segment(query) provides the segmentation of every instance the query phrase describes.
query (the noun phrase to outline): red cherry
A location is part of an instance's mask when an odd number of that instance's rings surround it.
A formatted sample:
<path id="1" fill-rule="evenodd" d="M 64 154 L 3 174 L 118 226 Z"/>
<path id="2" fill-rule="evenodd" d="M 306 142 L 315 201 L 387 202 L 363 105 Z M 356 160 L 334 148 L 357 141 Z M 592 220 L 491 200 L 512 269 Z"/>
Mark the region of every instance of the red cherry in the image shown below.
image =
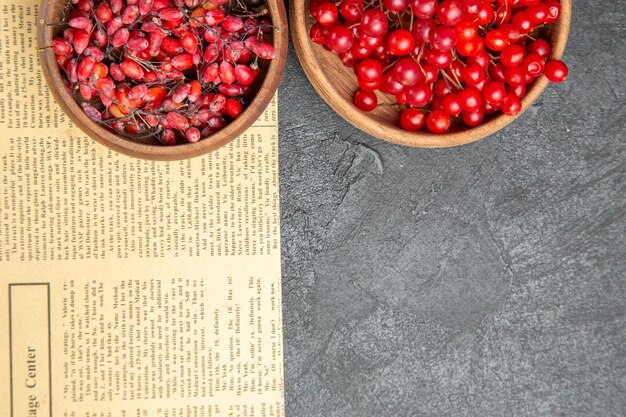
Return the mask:
<path id="1" fill-rule="evenodd" d="M 387 32 L 388 28 L 388 21 L 387 17 L 384 12 L 377 8 L 375 9 L 371 9 L 366 11 L 363 16 L 361 20 L 361 28 L 364 33 L 371 36 L 382 36 Z"/>
<path id="2" fill-rule="evenodd" d="M 455 46 L 457 41 L 457 34 L 453 28 L 444 26 L 439 26 L 433 31 L 432 36 L 432 46 L 437 49 L 443 51 L 448 51 L 452 50 Z"/>
<path id="3" fill-rule="evenodd" d="M 383 3 L 384 7 L 391 11 L 391 12 L 398 13 L 405 11 L 409 6 L 409 0 L 383 0 Z"/>
<path id="4" fill-rule="evenodd" d="M 547 78 L 552 82 L 558 83 L 562 82 L 566 80 L 568 76 L 568 68 L 566 64 L 562 61 L 558 60 L 547 61 L 544 72 Z"/>
<path id="5" fill-rule="evenodd" d="M 504 114 L 509 115 L 516 115 L 520 113 L 522 108 L 521 102 L 518 96 L 511 92 L 505 95 L 502 101 L 500 108 Z"/>
<path id="6" fill-rule="evenodd" d="M 415 47 L 415 40 L 412 33 L 410 31 L 403 29 L 399 29 L 392 32 L 389 36 L 387 40 L 387 48 L 392 55 L 399 56 L 403 56 L 409 54 Z"/>
<path id="7" fill-rule="evenodd" d="M 538 39 L 531 43 L 528 47 L 528 54 L 534 53 L 540 56 L 541 58 L 546 59 L 550 56 L 551 52 L 551 46 L 546 40 L 542 39 Z"/>
<path id="8" fill-rule="evenodd" d="M 501 102 L 506 94 L 506 90 L 504 84 L 501 82 L 494 81 L 489 83 L 485 86 L 483 92 L 483 97 L 486 102 L 494 106 L 498 106 Z"/>
<path id="9" fill-rule="evenodd" d="M 522 62 L 525 56 L 525 49 L 518 45 L 509 45 L 501 52 L 500 59 L 503 65 L 509 67 L 515 67 L 521 65 Z"/>
<path id="10" fill-rule="evenodd" d="M 332 3 L 327 1 L 320 4 L 317 9 L 315 13 L 315 17 L 320 24 L 324 26 L 329 26 L 335 24 L 337 21 L 339 13 L 337 7 Z"/>
<path id="11" fill-rule="evenodd" d="M 451 125 L 451 120 L 448 114 L 441 110 L 435 110 L 429 114 L 427 118 L 427 125 L 430 131 L 434 133 L 445 133 L 450 129 Z"/>
<path id="12" fill-rule="evenodd" d="M 434 16 L 437 10 L 438 4 L 438 0 L 412 0 L 411 5 L 411 9 L 415 16 L 422 19 L 431 18 Z"/>
<path id="13" fill-rule="evenodd" d="M 485 44 L 487 48 L 491 49 L 493 51 L 501 51 L 505 49 L 509 45 L 509 41 L 508 37 L 505 32 L 499 29 L 489 31 L 486 35 L 485 40 Z"/>
<path id="14" fill-rule="evenodd" d="M 425 106 L 432 100 L 433 94 L 431 89 L 429 85 L 423 82 L 421 82 L 411 87 L 408 87 L 406 91 L 406 96 L 409 103 L 414 107 L 421 107 Z"/>
<path id="15" fill-rule="evenodd" d="M 471 111 L 464 111 L 462 114 L 462 119 L 465 124 L 470 127 L 474 127 L 478 125 L 483 121 L 484 117 L 484 112 L 481 108 Z"/>
<path id="16" fill-rule="evenodd" d="M 437 10 L 437 17 L 442 24 L 449 26 L 453 26 L 457 24 L 464 18 L 466 11 L 463 1 L 459 0 L 444 0 L 439 6 Z"/>
<path id="17" fill-rule="evenodd" d="M 543 59 L 539 55 L 532 53 L 527 56 L 524 60 L 522 66 L 527 74 L 533 77 L 536 77 L 540 75 L 544 72 L 545 64 Z"/>
<path id="18" fill-rule="evenodd" d="M 332 27 L 329 32 L 327 39 L 327 43 L 330 48 L 334 51 L 338 53 L 342 53 L 346 52 L 351 49 L 354 43 L 354 38 L 350 29 L 344 26 L 337 25 Z"/>
<path id="19" fill-rule="evenodd" d="M 473 87 L 469 87 L 459 92 L 459 99 L 464 111 L 474 111 L 481 108 L 483 102 L 483 98 L 480 91 Z"/>
<path id="20" fill-rule="evenodd" d="M 405 86 L 412 86 L 419 82 L 423 77 L 421 69 L 419 65 L 416 61 L 410 58 L 404 58 L 399 61 L 396 65 L 394 71 L 395 79 L 401 84 Z"/>
<path id="21" fill-rule="evenodd" d="M 449 94 L 443 97 L 443 105 L 444 111 L 452 116 L 458 116 L 462 112 L 463 108 L 461 104 L 461 101 L 458 94 Z"/>
<path id="22" fill-rule="evenodd" d="M 378 100 L 376 95 L 374 92 L 359 90 L 354 95 L 353 101 L 356 107 L 365 112 L 373 111 L 378 105 Z"/>
<path id="23" fill-rule="evenodd" d="M 424 125 L 426 118 L 425 114 L 420 110 L 413 108 L 409 108 L 402 112 L 400 119 L 400 123 L 403 129 L 412 132 L 419 131 Z"/>
<path id="24" fill-rule="evenodd" d="M 356 74 L 358 78 L 363 80 L 367 82 L 373 82 L 381 78 L 383 73 L 383 68 L 381 62 L 377 60 L 373 59 L 367 59 L 360 62 L 355 69 Z"/>

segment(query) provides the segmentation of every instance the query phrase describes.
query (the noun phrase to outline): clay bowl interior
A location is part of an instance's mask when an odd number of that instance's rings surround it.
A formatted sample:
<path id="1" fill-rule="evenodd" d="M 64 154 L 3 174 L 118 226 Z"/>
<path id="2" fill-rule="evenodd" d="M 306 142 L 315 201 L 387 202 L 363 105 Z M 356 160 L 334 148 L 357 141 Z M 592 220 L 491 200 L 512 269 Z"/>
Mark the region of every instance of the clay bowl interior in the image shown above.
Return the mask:
<path id="1" fill-rule="evenodd" d="M 65 27 L 50 24 L 64 21 L 67 16 L 69 0 L 41 0 L 38 30 L 38 45 L 43 72 L 49 87 L 56 100 L 71 120 L 85 133 L 102 144 L 118 152 L 140 158 L 158 160 L 179 160 L 206 154 L 228 143 L 240 135 L 258 119 L 268 105 L 276 91 L 285 66 L 288 46 L 288 21 L 283 0 L 267 0 L 267 5 L 275 30 L 267 36 L 267 40 L 273 43 L 276 50 L 275 58 L 261 67 L 262 74 L 254 85 L 253 91 L 247 99 L 253 99 L 241 115 L 220 131 L 194 144 L 181 142 L 174 146 L 164 146 L 155 137 L 133 138 L 117 135 L 91 121 L 84 113 L 73 97 L 64 86 L 53 52 L 49 47 L 55 37 L 62 33 Z M 260 64 L 264 61 L 259 59 Z"/>
<path id="2" fill-rule="evenodd" d="M 402 130 L 398 124 L 399 115 L 396 106 L 380 106 L 372 112 L 364 113 L 358 110 L 352 103 L 352 97 L 358 86 L 353 69 L 345 67 L 335 53 L 328 52 L 323 47 L 312 42 L 309 37 L 310 28 L 315 23 L 308 13 L 310 0 L 291 0 L 290 5 L 291 30 L 297 54 L 304 70 L 315 89 L 336 112 L 353 125 L 371 135 L 390 142 L 408 146 L 421 147 L 446 147 L 462 145 L 481 139 L 494 133 L 510 123 L 519 116 L 495 115 L 476 127 L 472 128 L 455 127 L 445 134 L 434 134 L 423 131 L 413 133 Z M 558 22 L 548 28 L 542 35 L 547 36 L 552 46 L 551 59 L 559 59 L 562 55 L 568 38 L 571 16 L 571 0 L 561 0 L 562 14 Z M 548 81 L 543 75 L 530 86 L 522 102 L 522 112 L 530 107 L 547 86 Z M 395 104 L 394 97 L 377 92 L 380 104 Z"/>

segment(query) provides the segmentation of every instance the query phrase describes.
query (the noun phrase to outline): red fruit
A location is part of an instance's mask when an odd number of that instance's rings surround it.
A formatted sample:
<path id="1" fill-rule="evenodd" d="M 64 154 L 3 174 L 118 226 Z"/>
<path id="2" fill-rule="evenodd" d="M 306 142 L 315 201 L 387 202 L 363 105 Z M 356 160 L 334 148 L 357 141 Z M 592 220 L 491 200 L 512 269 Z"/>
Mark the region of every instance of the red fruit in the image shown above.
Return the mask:
<path id="1" fill-rule="evenodd" d="M 377 37 L 382 36 L 387 32 L 389 23 L 387 17 L 384 12 L 377 8 L 375 9 L 371 9 L 365 12 L 361 20 L 361 29 L 363 33 L 368 35 Z"/>
<path id="2" fill-rule="evenodd" d="M 88 17 L 85 13 L 81 12 L 73 13 L 68 22 L 69 26 L 76 29 L 86 29 L 90 27 L 91 23 Z"/>
<path id="3" fill-rule="evenodd" d="M 426 122 L 429 130 L 434 133 L 442 133 L 446 132 L 450 129 L 451 125 L 451 120 L 448 114 L 441 110 L 433 110 L 428 116 Z"/>
<path id="4" fill-rule="evenodd" d="M 124 10 L 122 14 L 122 20 L 123 24 L 128 25 L 132 24 L 133 23 L 137 20 L 140 15 L 139 8 L 137 5 L 128 5 Z"/>
<path id="5" fill-rule="evenodd" d="M 483 98 L 479 90 L 473 87 L 469 87 L 464 89 L 459 92 L 459 97 L 460 103 L 464 111 L 474 111 L 481 108 L 483 102 Z"/>
<path id="6" fill-rule="evenodd" d="M 109 2 L 112 12 L 115 14 L 121 11 L 121 10 L 123 6 L 123 0 L 110 0 Z"/>
<path id="7" fill-rule="evenodd" d="M 89 44 L 89 35 L 87 31 L 80 29 L 76 30 L 73 30 L 72 38 L 71 40 L 74 50 L 78 55 L 82 54 Z"/>
<path id="8" fill-rule="evenodd" d="M 516 115 L 520 113 L 522 108 L 521 102 L 518 96 L 511 92 L 505 95 L 500 106 L 500 108 L 504 114 L 509 115 Z"/>
<path id="9" fill-rule="evenodd" d="M 344 26 L 338 25 L 332 27 L 329 31 L 328 36 L 325 38 L 328 45 L 332 50 L 338 53 L 344 53 L 351 49 L 354 43 L 354 37 L 351 30 Z"/>
<path id="10" fill-rule="evenodd" d="M 461 22 L 465 16 L 466 12 L 466 7 L 462 0 L 444 0 L 439 6 L 437 10 L 437 17 L 442 24 L 448 26 L 453 26 Z"/>
<path id="11" fill-rule="evenodd" d="M 130 38 L 126 44 L 126 47 L 130 50 L 135 52 L 139 52 L 145 50 L 149 45 L 149 40 L 144 37 L 140 36 L 132 36 L 134 37 Z"/>
<path id="12" fill-rule="evenodd" d="M 269 60 L 273 59 L 275 54 L 275 50 L 273 46 L 271 44 L 267 43 L 263 43 L 263 44 L 256 45 L 253 50 L 255 54 L 260 58 Z"/>
<path id="13" fill-rule="evenodd" d="M 89 78 L 93 75 L 95 68 L 96 62 L 93 58 L 89 57 L 84 57 L 79 63 L 77 68 L 77 72 L 78 80 L 83 81 L 87 80 Z"/>
<path id="14" fill-rule="evenodd" d="M 534 53 L 540 56 L 541 58 L 546 59 L 550 56 L 551 52 L 551 46 L 546 40 L 542 39 L 538 39 L 531 43 L 528 47 L 528 54 Z"/>
<path id="15" fill-rule="evenodd" d="M 188 53 L 182 53 L 172 58 L 171 63 L 173 67 L 181 71 L 183 71 L 193 66 L 193 56 Z"/>
<path id="16" fill-rule="evenodd" d="M 412 86 L 418 83 L 423 77 L 422 71 L 418 63 L 414 60 L 410 58 L 406 58 L 399 60 L 395 67 L 394 72 L 395 79 L 401 84 L 405 86 Z"/>
<path id="17" fill-rule="evenodd" d="M 201 84 L 197 81 L 193 80 L 189 82 L 189 93 L 187 98 L 189 102 L 194 102 L 198 100 L 202 93 L 202 88 Z"/>
<path id="18" fill-rule="evenodd" d="M 241 103 L 237 100 L 232 98 L 228 98 L 225 102 L 224 109 L 225 114 L 229 116 L 234 119 L 238 117 L 242 112 L 242 107 Z"/>
<path id="19" fill-rule="evenodd" d="M 501 82 L 494 81 L 488 83 L 484 88 L 483 93 L 483 97 L 485 101 L 493 106 L 497 106 L 501 103 L 506 93 L 505 85 Z"/>
<path id="20" fill-rule="evenodd" d="M 408 55 L 415 47 L 415 40 L 412 33 L 405 29 L 399 29 L 394 31 L 388 36 L 387 41 L 387 48 L 389 52 L 393 55 L 397 56 L 401 56 Z"/>
<path id="21" fill-rule="evenodd" d="M 336 6 L 332 3 L 328 1 L 320 2 L 315 11 L 314 16 L 319 23 L 323 26 L 330 26 L 337 22 L 339 12 Z"/>
<path id="22" fill-rule="evenodd" d="M 504 72 L 505 80 L 507 84 L 512 85 L 521 84 L 525 82 L 526 74 L 525 70 L 522 67 L 518 66 L 516 67 L 507 67 Z"/>
<path id="23" fill-rule="evenodd" d="M 568 76 L 568 68 L 566 64 L 562 61 L 558 60 L 551 60 L 546 63 L 544 73 L 548 79 L 552 82 L 558 83 L 562 82 L 566 80 Z"/>
<path id="24" fill-rule="evenodd" d="M 453 28 L 445 26 L 438 26 L 432 33 L 432 40 L 431 38 L 432 46 L 435 48 L 442 51 L 448 51 L 452 50 L 455 46 L 458 38 L 457 34 Z M 464 41 L 471 40 L 475 35 Z"/>
<path id="25" fill-rule="evenodd" d="M 527 89 L 526 84 L 519 84 L 515 85 L 510 85 L 507 89 L 507 93 L 509 92 L 514 93 L 517 97 L 522 98 L 526 95 L 526 93 Z"/>
<path id="26" fill-rule="evenodd" d="M 186 32 L 178 39 L 180 39 L 180 43 L 182 47 L 186 52 L 190 53 L 194 53 L 197 49 L 198 44 L 198 40 L 197 37 L 190 32 Z"/>
<path id="27" fill-rule="evenodd" d="M 245 65 L 236 65 L 234 69 L 235 78 L 239 84 L 244 85 L 249 85 L 253 82 L 255 78 L 255 74 L 253 70 L 249 66 Z"/>
<path id="28" fill-rule="evenodd" d="M 464 20 L 455 26 L 454 29 L 458 40 L 469 41 L 476 37 L 478 33 L 478 25 L 470 20 Z"/>
<path id="29" fill-rule="evenodd" d="M 97 94 L 95 92 L 89 85 L 82 83 L 80 84 L 79 85 L 79 92 L 81 96 L 84 100 L 92 100 L 90 99 Z"/>
<path id="30" fill-rule="evenodd" d="M 400 119 L 400 123 L 403 129 L 409 131 L 413 132 L 418 131 L 422 128 L 426 120 L 425 114 L 420 110 L 413 108 L 409 108 L 402 112 Z"/>
<path id="31" fill-rule="evenodd" d="M 127 43 L 130 37 L 130 34 L 127 28 L 121 28 L 115 32 L 111 37 L 111 42 L 112 46 L 116 48 L 120 48 L 121 47 Z"/>
<path id="32" fill-rule="evenodd" d="M 176 21 L 182 19 L 183 15 L 182 10 L 176 7 L 170 7 L 160 10 L 158 13 L 159 18 L 164 20 L 167 21 Z"/>
<path id="33" fill-rule="evenodd" d="M 433 94 L 430 86 L 424 82 L 420 82 L 415 85 L 407 88 L 405 92 L 407 100 L 411 106 L 416 107 L 421 107 L 425 106 L 432 100 Z"/>
<path id="34" fill-rule="evenodd" d="M 134 80 L 138 80 L 142 78 L 144 74 L 144 70 L 137 62 L 127 59 L 120 64 L 120 68 L 125 75 L 130 78 Z"/>
<path id="35" fill-rule="evenodd" d="M 462 115 L 462 119 L 465 124 L 470 127 L 474 127 L 478 125 L 483 121 L 484 117 L 484 111 L 481 109 L 470 111 L 463 111 Z"/>
<path id="36" fill-rule="evenodd" d="M 316 23 L 311 27 L 309 35 L 311 40 L 316 43 L 321 45 L 326 43 L 326 36 L 324 32 L 324 27 L 319 24 L 320 23 Z"/>
<path id="37" fill-rule="evenodd" d="M 443 97 L 443 110 L 447 113 L 452 116 L 457 116 L 461 113 L 463 109 L 459 96 L 456 94 L 449 94 Z"/>
<path id="38" fill-rule="evenodd" d="M 405 11 L 409 6 L 410 1 L 408 0 L 383 0 L 383 5 L 390 11 L 395 13 L 399 13 Z"/>
<path id="39" fill-rule="evenodd" d="M 431 18 L 434 16 L 437 10 L 438 4 L 437 0 L 411 0 L 411 9 L 415 16 L 422 19 Z"/>
<path id="40" fill-rule="evenodd" d="M 503 65 L 509 67 L 515 67 L 521 65 L 523 60 L 525 56 L 525 49 L 518 45 L 509 45 L 501 52 L 500 59 Z"/>
<path id="41" fill-rule="evenodd" d="M 71 54 L 73 50 L 72 46 L 70 42 L 66 40 L 61 38 L 58 38 L 53 41 L 52 48 L 55 54 L 60 55 L 67 55 Z"/>
<path id="42" fill-rule="evenodd" d="M 167 91 L 163 88 L 159 87 L 154 87 L 149 89 L 143 97 L 144 101 L 149 102 L 159 103 L 163 101 L 167 95 Z"/>
<path id="43" fill-rule="evenodd" d="M 398 81 L 393 71 L 391 71 L 384 75 L 383 80 L 383 84 L 381 90 L 387 94 L 397 95 L 402 94 L 405 90 L 405 86 Z"/>
<path id="44" fill-rule="evenodd" d="M 461 71 L 463 80 L 468 84 L 474 86 L 486 79 L 485 69 L 481 66 L 475 63 L 473 63 L 465 67 Z"/>
<path id="45" fill-rule="evenodd" d="M 95 16 L 100 22 L 105 23 L 109 22 L 113 17 L 113 13 L 110 6 L 106 3 L 100 3 L 96 8 L 94 12 Z"/>
<path id="46" fill-rule="evenodd" d="M 243 24 L 242 19 L 238 17 L 233 15 L 227 15 L 221 23 L 221 27 L 228 32 L 236 32 L 242 29 L 243 28 Z"/>
<path id="47" fill-rule="evenodd" d="M 201 139 L 201 135 L 199 130 L 195 127 L 191 127 L 186 130 L 185 135 L 188 141 L 192 143 L 196 143 L 197 142 Z"/>
<path id="48" fill-rule="evenodd" d="M 457 51 L 461 56 L 470 57 L 475 57 L 481 54 L 484 50 L 485 44 L 482 37 L 477 36 L 472 39 L 468 41 L 459 40 L 456 45 Z"/>
<path id="49" fill-rule="evenodd" d="M 371 59 L 366 59 L 358 64 L 355 70 L 358 79 L 368 82 L 374 82 L 381 78 L 382 78 L 383 69 L 382 65 L 379 60 Z"/>
<path id="50" fill-rule="evenodd" d="M 343 2 L 340 8 L 340 13 L 344 18 L 348 22 L 358 22 L 361 18 L 364 11 L 363 3 L 355 3 Z M 402 1 L 407 1 L 405 0 L 399 0 Z"/>
<path id="51" fill-rule="evenodd" d="M 172 146 L 176 144 L 176 135 L 174 131 L 170 129 L 164 129 L 163 133 L 161 134 L 161 138 L 160 138 L 163 144 L 167 146 Z"/>
<path id="52" fill-rule="evenodd" d="M 100 27 L 96 27 L 92 33 L 91 37 L 94 45 L 100 48 L 101 48 L 105 47 L 108 43 L 108 34 L 106 30 L 104 28 Z"/>
<path id="53" fill-rule="evenodd" d="M 219 65 L 219 75 L 222 81 L 227 84 L 231 84 L 235 82 L 236 78 L 234 69 L 233 65 L 226 61 L 222 61 Z"/>
<path id="54" fill-rule="evenodd" d="M 167 120 L 174 129 L 181 130 L 185 130 L 189 125 L 188 119 L 182 115 L 176 112 L 169 112 L 166 117 Z"/>
<path id="55" fill-rule="evenodd" d="M 507 35 L 504 31 L 499 29 L 495 29 L 488 32 L 485 37 L 485 45 L 490 49 L 494 51 L 501 51 L 505 49 L 509 44 L 509 40 Z"/>
<path id="56" fill-rule="evenodd" d="M 358 90 L 353 97 L 353 101 L 354 105 L 362 111 L 367 112 L 374 110 L 378 104 L 378 100 L 376 94 L 373 92 L 361 90 Z"/>
<path id="57" fill-rule="evenodd" d="M 139 10 L 141 15 L 145 15 L 152 11 L 153 10 L 154 2 L 153 0 L 139 0 L 138 7 L 139 5 Z"/>
<path id="58" fill-rule="evenodd" d="M 450 66 L 453 57 L 451 51 L 443 51 L 433 48 L 427 52 L 425 57 L 427 62 L 434 67 L 438 69 L 444 69 Z"/>
<path id="59" fill-rule="evenodd" d="M 171 56 L 175 56 L 183 52 L 183 48 L 179 40 L 175 38 L 171 37 L 166 37 L 161 40 L 160 48 L 168 55 Z"/>
<path id="60" fill-rule="evenodd" d="M 218 90 L 223 94 L 227 96 L 232 97 L 241 96 L 243 92 L 241 86 L 240 86 L 233 84 L 227 84 L 223 83 L 219 85 Z"/>
<path id="61" fill-rule="evenodd" d="M 130 89 L 128 93 L 128 98 L 131 100 L 136 100 L 143 99 L 146 95 L 148 92 L 148 87 L 144 84 L 138 84 Z"/>

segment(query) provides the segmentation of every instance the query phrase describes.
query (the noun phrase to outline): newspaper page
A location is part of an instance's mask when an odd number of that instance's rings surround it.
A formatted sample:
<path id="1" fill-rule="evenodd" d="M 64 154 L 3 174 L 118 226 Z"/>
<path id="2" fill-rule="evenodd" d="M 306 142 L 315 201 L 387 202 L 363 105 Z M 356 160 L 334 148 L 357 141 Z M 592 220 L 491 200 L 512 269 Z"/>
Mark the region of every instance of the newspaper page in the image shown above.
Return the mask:
<path id="1" fill-rule="evenodd" d="M 231 144 L 208 156 L 177 162 L 156 162 L 134 159 L 113 152 L 93 141 L 72 125 L 53 100 L 42 77 L 36 52 L 37 0 L 0 0 L 0 417 L 141 417 L 284 416 L 283 382 L 276 101 L 272 103 L 255 126 Z"/>

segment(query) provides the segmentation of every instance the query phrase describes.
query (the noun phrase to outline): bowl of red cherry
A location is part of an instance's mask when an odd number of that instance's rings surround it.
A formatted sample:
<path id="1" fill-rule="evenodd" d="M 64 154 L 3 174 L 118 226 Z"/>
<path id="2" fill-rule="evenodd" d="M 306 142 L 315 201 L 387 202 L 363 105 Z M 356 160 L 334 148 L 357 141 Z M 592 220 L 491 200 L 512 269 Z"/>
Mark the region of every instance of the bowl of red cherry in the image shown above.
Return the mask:
<path id="1" fill-rule="evenodd" d="M 444 147 L 462 145 L 489 136 L 510 123 L 531 105 L 551 82 L 563 82 L 568 76 L 568 67 L 560 60 L 568 38 L 571 16 L 571 0 L 292 0 L 290 5 L 292 33 L 297 53 L 304 70 L 314 87 L 326 102 L 345 119 L 365 132 L 389 142 L 418 147 Z"/>
<path id="2" fill-rule="evenodd" d="M 142 158 L 160 160 L 176 160 L 205 154 L 235 139 L 258 119 L 273 97 L 285 66 L 288 40 L 288 23 L 283 0 L 41 0 L 38 33 L 38 43 L 44 75 L 56 100 L 74 123 L 92 138 L 119 152 Z"/>

